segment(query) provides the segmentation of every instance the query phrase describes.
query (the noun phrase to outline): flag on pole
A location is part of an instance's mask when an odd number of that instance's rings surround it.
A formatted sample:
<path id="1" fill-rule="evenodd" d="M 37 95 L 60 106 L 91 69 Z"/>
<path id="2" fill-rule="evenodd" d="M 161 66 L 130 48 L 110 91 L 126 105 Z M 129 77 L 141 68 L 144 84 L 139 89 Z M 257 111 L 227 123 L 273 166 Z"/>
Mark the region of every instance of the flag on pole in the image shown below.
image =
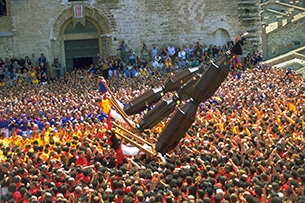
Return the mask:
<path id="1" fill-rule="evenodd" d="M 107 90 L 105 86 L 101 80 L 99 78 L 98 82 L 99 86 L 99 92 L 103 93 L 103 94 L 107 92 Z"/>
<path id="2" fill-rule="evenodd" d="M 103 111 L 107 116 L 108 117 L 107 119 L 108 129 L 109 131 L 112 127 L 111 120 L 111 106 L 109 98 L 107 98 L 107 91 L 108 93 L 107 89 L 104 84 L 100 79 L 98 79 L 99 91 L 100 92 L 103 94 L 103 98 L 102 98 L 100 106 Z"/>
<path id="3" fill-rule="evenodd" d="M 110 102 L 108 98 L 104 99 L 102 99 L 101 103 L 101 107 L 104 112 L 104 113 L 108 115 L 110 113 L 111 109 L 111 107 Z"/>
<path id="4" fill-rule="evenodd" d="M 125 155 L 130 156 L 134 156 L 138 154 L 145 154 L 145 152 L 138 148 L 139 147 L 125 145 L 125 144 L 120 145 L 122 146 L 122 154 Z M 152 150 L 151 146 L 150 146 L 145 143 L 146 144 L 142 145 L 142 147 L 148 150 Z"/>
<path id="5" fill-rule="evenodd" d="M 116 121 L 118 121 L 122 123 L 126 123 L 126 122 L 122 116 L 122 115 L 117 112 L 116 110 L 111 107 L 110 99 L 107 96 L 107 89 L 102 81 L 99 78 L 98 82 L 99 86 L 99 93 L 100 91 L 103 95 L 102 101 L 101 102 L 101 106 L 100 106 L 104 113 L 108 115 L 108 121 L 110 122 L 110 120 L 109 119 L 112 118 Z M 120 108 L 122 108 L 125 106 L 115 98 L 114 98 Z M 127 118 L 130 124 L 131 123 L 133 126 L 134 124 L 135 123 Z"/>
<path id="6" fill-rule="evenodd" d="M 126 123 L 122 116 L 114 109 L 111 109 L 111 116 L 113 119 L 122 123 Z"/>

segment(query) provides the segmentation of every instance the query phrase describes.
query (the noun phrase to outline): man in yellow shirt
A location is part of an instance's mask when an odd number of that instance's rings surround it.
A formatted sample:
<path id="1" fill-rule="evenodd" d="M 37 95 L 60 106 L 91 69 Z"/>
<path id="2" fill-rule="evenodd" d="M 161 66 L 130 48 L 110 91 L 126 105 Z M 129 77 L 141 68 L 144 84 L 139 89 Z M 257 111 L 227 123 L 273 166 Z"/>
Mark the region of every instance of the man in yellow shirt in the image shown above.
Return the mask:
<path id="1" fill-rule="evenodd" d="M 19 143 L 21 139 L 21 135 L 20 137 L 17 133 L 17 130 L 14 130 L 12 133 L 12 135 L 9 139 L 9 145 L 13 147 L 18 146 Z"/>
<path id="2" fill-rule="evenodd" d="M 48 140 L 45 135 L 46 134 L 41 133 L 40 136 L 40 138 L 38 140 L 38 144 L 41 146 L 46 146 L 47 142 L 48 144 Z"/>
<path id="3" fill-rule="evenodd" d="M 39 132 L 35 131 L 36 132 L 33 131 L 30 135 L 30 140 L 29 138 L 30 143 L 34 143 L 32 142 L 37 141 L 38 143 L 39 137 Z"/>
<path id="4" fill-rule="evenodd" d="M 0 80 L 0 87 L 4 87 L 5 85 L 5 81 L 1 79 Z"/>
<path id="5" fill-rule="evenodd" d="M 10 139 L 6 138 L 6 134 L 3 132 L 1 132 L 0 135 L 0 143 L 2 143 L 2 147 L 4 147 L 5 148 L 9 146 L 9 140 Z"/>
<path id="6" fill-rule="evenodd" d="M 23 133 L 25 134 L 22 134 L 22 138 L 20 140 L 18 144 L 22 150 L 23 149 L 24 149 L 27 144 L 29 144 L 29 139 L 27 138 L 27 134 Z"/>
<path id="7" fill-rule="evenodd" d="M 40 156 L 45 163 L 49 158 L 49 153 L 48 149 L 45 148 L 41 154 Z"/>
<path id="8" fill-rule="evenodd" d="M 141 67 L 140 70 L 140 76 L 146 78 L 148 77 L 148 73 L 146 69 L 147 68 Z"/>
<path id="9" fill-rule="evenodd" d="M 48 140 L 49 142 L 47 143 L 50 143 L 51 140 L 55 142 L 54 143 L 60 142 L 62 140 L 60 140 L 58 135 L 57 137 L 54 131 L 51 131 L 48 136 Z"/>

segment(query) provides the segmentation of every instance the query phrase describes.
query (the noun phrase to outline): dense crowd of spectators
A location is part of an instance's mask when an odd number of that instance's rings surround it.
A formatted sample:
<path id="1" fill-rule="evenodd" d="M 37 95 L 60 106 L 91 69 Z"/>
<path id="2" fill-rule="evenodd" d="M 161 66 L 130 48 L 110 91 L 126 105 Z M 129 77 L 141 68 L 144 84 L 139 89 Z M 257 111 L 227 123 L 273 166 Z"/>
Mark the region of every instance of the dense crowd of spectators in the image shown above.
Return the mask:
<path id="1" fill-rule="evenodd" d="M 0 127 L 2 132 L 0 139 L 0 164 L 1 202 L 46 202 L 176 202 L 209 202 L 216 203 L 227 202 L 231 203 L 240 202 L 305 202 L 304 188 L 305 178 L 304 164 L 305 152 L 304 133 L 305 121 L 304 114 L 305 86 L 303 77 L 294 73 L 291 69 L 279 69 L 266 66 L 258 61 L 254 66 L 228 76 L 212 98 L 201 104 L 194 123 L 185 136 L 174 150 L 165 156 L 166 161 L 153 157 L 141 152 L 134 156 L 124 155 L 123 165 L 116 166 L 116 153 L 109 139 L 109 123 L 107 117 L 96 102 L 96 98 L 102 98 L 97 82 L 99 76 L 105 74 L 105 69 L 99 68 L 80 69 L 66 74 L 59 79 L 36 83 L 31 82 L 1 86 L 0 100 Z M 124 104 L 151 88 L 161 86 L 172 75 L 172 71 L 166 71 L 153 67 L 145 77 L 123 77 L 122 73 L 108 75 L 107 83 L 117 100 Z M 158 125 L 143 134 L 143 138 L 153 144 L 169 118 L 165 118 Z M 143 113 L 129 117 L 135 124 L 139 123 Z M 164 98 L 170 98 L 174 93 L 165 93 Z M 185 67 L 173 69 L 178 72 Z M 174 59 L 167 53 L 167 58 Z"/>
<path id="2" fill-rule="evenodd" d="M 128 78 L 143 77 L 148 78 L 153 76 L 162 75 L 169 72 L 174 72 L 178 69 L 197 66 L 208 62 L 212 59 L 216 59 L 230 49 L 231 49 L 233 42 L 229 41 L 225 46 L 202 45 L 198 42 L 194 45 L 190 44 L 189 46 L 183 45 L 181 47 L 177 45 L 175 47 L 170 44 L 168 46 L 164 45 L 160 48 L 154 43 L 150 48 L 144 43 L 141 51 L 137 54 L 122 41 L 122 42 L 118 50 L 120 50 L 120 57 L 116 56 L 106 56 L 102 57 L 97 53 L 97 64 L 88 64 L 88 67 L 83 67 L 90 72 L 96 73 L 97 71 L 101 71 L 104 78 L 121 77 Z M 59 58 L 56 58 L 53 63 L 48 62 L 43 53 L 41 53 L 40 57 L 36 57 L 33 53 L 31 57 L 27 56 L 23 57 L 20 56 L 7 57 L 3 59 L 0 58 L 0 87 L 21 86 L 25 84 L 44 84 L 50 81 L 60 80 L 64 75 Z M 254 52 L 248 54 L 244 60 L 244 68 L 255 68 L 258 63 L 262 61 L 262 52 Z"/>
<path id="3" fill-rule="evenodd" d="M 39 58 L 32 54 L 31 59 L 29 56 L 25 56 L 24 58 L 20 56 L 16 57 L 14 56 L 10 58 L 6 56 L 4 60 L 0 59 L 0 87 L 22 86 L 26 84 L 37 84 L 39 83 L 44 84 L 51 80 L 55 80 L 57 75 L 53 74 L 49 79 L 48 72 L 48 62 L 46 58 L 42 52 Z"/>

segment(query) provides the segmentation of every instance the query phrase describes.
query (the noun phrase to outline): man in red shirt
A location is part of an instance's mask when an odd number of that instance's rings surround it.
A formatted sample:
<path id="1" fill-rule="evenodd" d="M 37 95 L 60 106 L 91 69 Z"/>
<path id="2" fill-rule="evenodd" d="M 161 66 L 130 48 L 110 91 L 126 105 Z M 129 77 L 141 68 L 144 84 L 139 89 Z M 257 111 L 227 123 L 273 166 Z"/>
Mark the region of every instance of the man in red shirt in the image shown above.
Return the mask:
<path id="1" fill-rule="evenodd" d="M 78 165 L 83 166 L 88 166 L 88 161 L 85 156 L 85 152 L 84 151 L 80 151 L 80 153 L 78 157 L 76 159 L 76 163 L 74 164 Z"/>
<path id="2" fill-rule="evenodd" d="M 17 188 L 15 183 L 13 183 L 9 185 L 9 192 L 11 192 L 13 197 L 16 202 L 16 203 L 20 203 L 22 200 L 23 199 L 19 191 L 17 191 Z"/>

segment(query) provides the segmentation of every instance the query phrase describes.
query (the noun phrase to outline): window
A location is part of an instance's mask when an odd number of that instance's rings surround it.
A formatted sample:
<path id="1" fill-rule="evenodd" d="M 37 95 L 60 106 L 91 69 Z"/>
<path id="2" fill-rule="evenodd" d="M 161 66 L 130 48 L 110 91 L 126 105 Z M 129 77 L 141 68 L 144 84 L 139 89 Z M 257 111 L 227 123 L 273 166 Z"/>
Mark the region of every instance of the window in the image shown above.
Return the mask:
<path id="1" fill-rule="evenodd" d="M 0 16 L 6 16 L 7 15 L 6 8 L 6 0 L 0 0 L 1 4 L 0 7 L 1 5 L 0 10 Z"/>

